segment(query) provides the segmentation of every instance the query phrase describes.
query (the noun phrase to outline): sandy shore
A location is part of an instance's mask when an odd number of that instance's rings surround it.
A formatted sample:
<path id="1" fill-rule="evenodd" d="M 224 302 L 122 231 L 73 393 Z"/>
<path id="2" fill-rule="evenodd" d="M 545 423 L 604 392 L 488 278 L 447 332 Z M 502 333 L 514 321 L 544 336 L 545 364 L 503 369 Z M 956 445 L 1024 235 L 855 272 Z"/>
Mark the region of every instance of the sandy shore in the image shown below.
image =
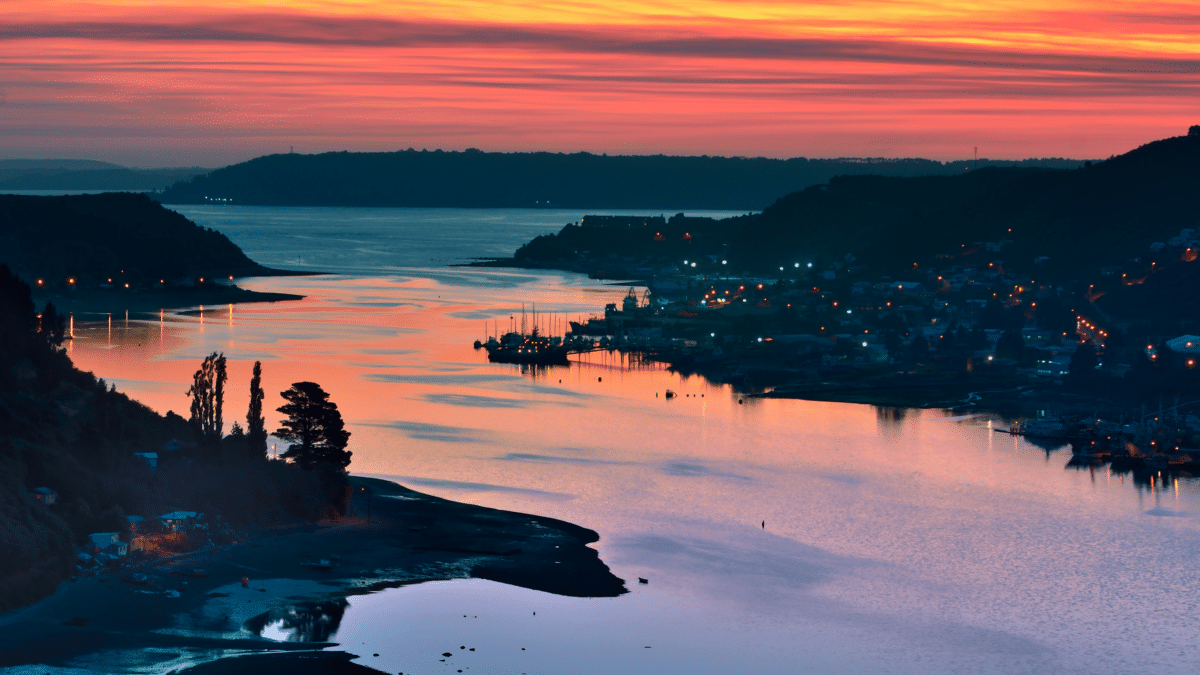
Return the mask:
<path id="1" fill-rule="evenodd" d="M 256 629 L 268 615 L 299 606 L 337 609 L 348 596 L 430 580 L 475 577 L 557 594 L 584 597 L 611 597 L 626 592 L 624 581 L 614 576 L 588 544 L 599 539 L 595 532 L 566 522 L 444 500 L 377 479 L 353 478 L 355 516 L 341 521 L 262 532 L 232 546 L 172 558 L 139 568 L 63 584 L 54 595 L 32 606 L 0 615 L 0 667 L 32 664 L 99 671 L 125 671 L 134 667 L 165 671 L 191 665 L 197 673 L 253 671 L 261 675 L 272 672 L 367 672 L 338 653 L 312 653 L 335 643 L 276 642 L 259 636 Z M 148 575 L 148 584 L 132 584 L 123 578 L 134 571 Z M 179 575 L 198 567 L 206 572 L 204 579 Z M 325 558 L 333 567 L 323 571 L 312 564 Z M 235 658 L 202 665 L 222 656 Z"/>

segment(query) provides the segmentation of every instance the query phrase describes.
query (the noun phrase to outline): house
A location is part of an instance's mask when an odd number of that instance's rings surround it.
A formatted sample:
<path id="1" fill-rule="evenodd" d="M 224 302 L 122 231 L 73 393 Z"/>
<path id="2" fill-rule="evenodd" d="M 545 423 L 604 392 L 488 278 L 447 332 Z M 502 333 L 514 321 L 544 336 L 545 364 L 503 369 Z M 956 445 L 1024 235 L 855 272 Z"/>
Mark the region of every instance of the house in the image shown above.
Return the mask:
<path id="1" fill-rule="evenodd" d="M 146 550 L 150 548 L 150 538 L 145 536 L 139 536 L 132 538 L 128 545 L 128 549 L 130 552 L 142 550 Z"/>
<path id="2" fill-rule="evenodd" d="M 120 556 L 126 555 L 128 551 L 128 544 L 119 540 L 119 533 L 116 532 L 90 533 L 89 538 L 96 549 L 109 554 Z"/>
<path id="3" fill-rule="evenodd" d="M 176 531 L 182 527 L 186 527 L 195 524 L 199 517 L 197 512 L 185 511 L 176 511 L 159 516 L 159 519 L 168 530 Z"/>
<path id="4" fill-rule="evenodd" d="M 134 453 L 134 456 L 146 462 L 152 471 L 156 470 L 158 459 L 157 453 L 153 452 L 141 452 L 139 453 Z"/>
<path id="5" fill-rule="evenodd" d="M 145 518 L 141 516 L 132 515 L 126 517 L 127 521 L 132 532 L 137 532 L 141 529 L 145 528 L 144 522 Z"/>
<path id="6" fill-rule="evenodd" d="M 53 490 L 47 487 L 39 487 L 34 489 L 34 496 L 36 500 L 46 505 L 51 505 L 56 503 L 57 499 L 57 493 Z"/>
<path id="7" fill-rule="evenodd" d="M 1067 353 L 1057 353 L 1038 359 L 1036 368 L 1038 375 L 1059 378 L 1065 376 L 1069 371 L 1070 364 L 1073 354 Z"/>

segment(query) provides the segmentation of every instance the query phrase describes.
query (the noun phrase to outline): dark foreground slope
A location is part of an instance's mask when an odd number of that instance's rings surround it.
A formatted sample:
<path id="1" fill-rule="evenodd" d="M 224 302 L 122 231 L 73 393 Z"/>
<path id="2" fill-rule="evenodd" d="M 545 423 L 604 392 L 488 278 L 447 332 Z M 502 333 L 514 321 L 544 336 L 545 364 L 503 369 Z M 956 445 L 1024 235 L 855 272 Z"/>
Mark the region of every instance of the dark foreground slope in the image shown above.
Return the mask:
<path id="1" fill-rule="evenodd" d="M 782 194 L 844 174 L 876 174 L 906 176 L 963 173 L 967 163 L 946 163 L 920 159 L 789 159 L 658 156 L 608 156 L 588 154 L 455 152 L 406 151 L 387 153 L 328 153 L 317 155 L 288 154 L 265 156 L 174 184 L 160 196 L 164 203 L 209 203 L 216 198 L 237 204 L 284 205 L 448 207 L 674 208 L 757 210 Z M 983 165 L 1031 164 L 1035 166 L 1072 167 L 1082 163 L 1074 160 L 1027 160 L 1019 163 L 982 161 Z"/>

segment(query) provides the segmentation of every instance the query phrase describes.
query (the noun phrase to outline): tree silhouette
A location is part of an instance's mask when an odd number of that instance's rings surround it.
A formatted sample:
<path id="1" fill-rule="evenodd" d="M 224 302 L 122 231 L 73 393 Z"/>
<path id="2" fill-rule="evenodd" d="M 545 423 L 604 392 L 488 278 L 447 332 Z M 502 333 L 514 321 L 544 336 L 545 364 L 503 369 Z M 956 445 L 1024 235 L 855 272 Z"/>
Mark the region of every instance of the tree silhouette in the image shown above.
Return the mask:
<path id="1" fill-rule="evenodd" d="M 200 369 L 193 375 L 193 384 L 186 393 L 192 400 L 190 408 L 190 421 L 200 442 L 218 447 L 223 431 L 223 400 L 224 384 L 227 378 L 226 369 L 226 360 L 223 354 L 213 353 L 205 358 Z"/>
<path id="2" fill-rule="evenodd" d="M 248 454 L 254 458 L 265 458 L 267 450 L 265 420 L 263 413 L 263 404 L 265 393 L 261 386 L 261 361 L 256 361 L 253 368 L 252 379 L 250 385 L 250 401 L 246 419 L 247 423 L 246 434 Z"/>
<path id="3" fill-rule="evenodd" d="M 322 463 L 328 463 L 342 469 L 350 463 L 351 452 L 345 450 L 350 434 L 344 430 L 343 420 L 336 406 L 319 384 L 308 382 L 297 382 L 280 394 L 288 403 L 276 410 L 288 417 L 281 421 L 281 428 L 274 432 L 275 436 L 292 443 L 282 457 L 291 459 L 306 469 Z"/>

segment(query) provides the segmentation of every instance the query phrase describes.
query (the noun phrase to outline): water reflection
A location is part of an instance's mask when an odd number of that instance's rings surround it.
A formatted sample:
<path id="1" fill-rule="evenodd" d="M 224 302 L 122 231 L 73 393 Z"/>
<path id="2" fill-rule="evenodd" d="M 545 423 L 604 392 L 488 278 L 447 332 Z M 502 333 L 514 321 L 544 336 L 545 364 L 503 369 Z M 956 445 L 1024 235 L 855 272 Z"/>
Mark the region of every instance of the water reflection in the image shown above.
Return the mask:
<path id="1" fill-rule="evenodd" d="M 253 634 L 280 642 L 328 642 L 337 631 L 349 602 L 345 598 L 318 602 L 306 602 L 274 609 L 268 612 L 253 617 L 245 622 L 244 627 Z"/>
<path id="2" fill-rule="evenodd" d="M 580 276 L 524 273 L 491 284 L 495 270 L 455 270 L 453 285 L 410 269 L 398 277 L 295 277 L 254 280 L 252 289 L 305 294 L 300 302 L 237 306 L 232 329 L 221 307 L 200 330 L 198 316 L 166 317 L 166 348 L 134 352 L 114 324 L 112 351 L 105 349 L 105 333 L 76 344 L 73 359 L 159 411 L 187 409 L 185 386 L 200 359 L 215 349 L 230 357 L 226 405 L 247 400 L 251 366 L 261 358 L 269 411 L 283 402 L 274 395 L 295 380 L 319 381 L 337 403 L 354 438 L 354 473 L 386 476 L 442 497 L 565 520 L 598 531 L 600 555 L 619 577 L 651 579 L 620 600 L 578 604 L 552 617 L 553 598 L 529 594 L 510 623 L 500 608 L 514 605 L 475 588 L 452 610 L 433 602 L 445 625 L 477 626 L 480 642 L 519 619 L 528 629 L 519 642 L 496 643 L 518 658 L 535 658 L 533 641 L 550 619 L 565 628 L 546 643 L 545 672 L 575 672 L 580 653 L 634 644 L 618 672 L 813 672 L 996 673 L 1198 672 L 1197 613 L 1160 610 L 1196 593 L 1193 562 L 1200 553 L 1200 499 L 1194 483 L 1169 475 L 1126 476 L 1110 466 L 1062 470 L 1063 454 L 993 430 L 987 416 L 952 417 L 935 410 L 878 410 L 859 405 L 740 397 L 734 388 L 610 352 L 594 352 L 565 368 L 523 374 L 518 366 L 492 364 L 470 347 L 481 329 L 475 317 L 525 301 L 574 316 L 620 300 L 625 289 L 600 287 Z M 837 562 L 812 583 L 788 586 L 779 579 L 808 578 L 802 552 Z M 698 542 L 689 558 L 643 542 Z M 349 612 L 338 639 L 369 626 Z M 262 622 L 263 631 L 284 630 L 290 619 L 278 615 Z M 395 639 L 396 623 L 379 621 L 383 641 Z M 497 662 L 479 661 L 474 672 L 501 672 Z M 538 672 L 522 660 L 511 672 Z"/>

